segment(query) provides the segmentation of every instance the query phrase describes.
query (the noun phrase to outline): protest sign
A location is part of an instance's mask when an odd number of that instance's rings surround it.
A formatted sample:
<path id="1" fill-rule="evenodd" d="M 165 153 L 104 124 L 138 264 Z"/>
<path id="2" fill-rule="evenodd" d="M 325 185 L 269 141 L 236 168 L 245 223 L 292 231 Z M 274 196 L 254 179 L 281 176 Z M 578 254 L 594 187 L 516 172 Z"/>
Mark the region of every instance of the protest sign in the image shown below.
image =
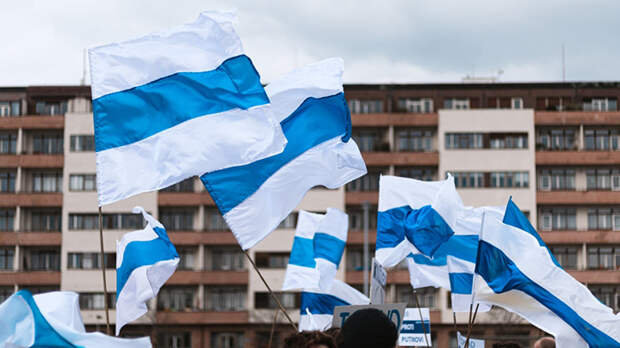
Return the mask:
<path id="1" fill-rule="evenodd" d="M 383 311 L 389 319 L 393 321 L 399 331 L 405 314 L 406 303 L 394 303 L 396 304 L 368 305 L 362 305 L 340 306 L 335 307 L 333 316 L 332 327 L 341 327 L 344 322 L 350 315 L 359 310 L 369 308 L 377 309 Z"/>
<path id="2" fill-rule="evenodd" d="M 373 258 L 372 261 L 371 282 L 370 291 L 370 300 L 371 304 L 384 304 L 385 296 L 385 288 L 387 277 L 387 273 L 384 267 Z"/>
<path id="3" fill-rule="evenodd" d="M 428 308 L 407 308 L 405 311 L 405 315 L 403 321 L 401 329 L 400 327 L 399 344 L 401 346 L 423 346 L 432 345 L 430 330 L 430 313 Z M 419 317 L 421 312 L 423 320 Z M 426 331 L 426 340 L 424 334 Z M 424 324 L 425 327 L 421 326 Z"/>

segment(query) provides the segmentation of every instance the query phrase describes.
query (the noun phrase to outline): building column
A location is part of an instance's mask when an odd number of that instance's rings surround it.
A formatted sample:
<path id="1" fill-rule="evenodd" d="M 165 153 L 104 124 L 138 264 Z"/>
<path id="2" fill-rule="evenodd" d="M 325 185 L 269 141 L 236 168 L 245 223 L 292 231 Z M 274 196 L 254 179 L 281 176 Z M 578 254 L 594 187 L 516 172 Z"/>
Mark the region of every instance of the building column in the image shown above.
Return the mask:
<path id="1" fill-rule="evenodd" d="M 16 148 L 16 153 L 17 155 L 21 155 L 22 153 L 24 137 L 23 136 L 23 129 L 19 127 L 17 135 Z"/>
<path id="2" fill-rule="evenodd" d="M 21 208 L 20 206 L 16 206 L 15 208 L 14 225 L 14 231 L 16 232 L 20 232 L 21 230 Z"/>
<path id="3" fill-rule="evenodd" d="M 578 144 L 578 150 L 583 150 L 585 146 L 584 145 L 584 128 L 582 123 L 579 128 L 579 132 L 578 137 L 579 135 Z"/>
<path id="4" fill-rule="evenodd" d="M 16 244 L 15 249 L 14 262 L 14 266 L 13 270 L 16 271 L 20 271 L 22 268 L 22 266 L 20 262 L 21 254 L 20 246 Z"/>

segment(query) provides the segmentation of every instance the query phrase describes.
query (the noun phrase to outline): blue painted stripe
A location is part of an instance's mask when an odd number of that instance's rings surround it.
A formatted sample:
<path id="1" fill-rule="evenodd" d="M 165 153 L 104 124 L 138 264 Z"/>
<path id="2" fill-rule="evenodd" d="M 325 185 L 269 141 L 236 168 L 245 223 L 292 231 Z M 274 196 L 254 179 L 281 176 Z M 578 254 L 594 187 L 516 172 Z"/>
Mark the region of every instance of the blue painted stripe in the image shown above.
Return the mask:
<path id="1" fill-rule="evenodd" d="M 340 136 L 346 142 L 350 136 L 350 115 L 343 92 L 335 95 L 321 98 L 308 98 L 289 116 L 280 123 L 288 142 L 283 152 L 277 155 L 245 165 L 223 169 L 202 175 L 201 179 L 223 215 L 231 210 L 257 191 L 262 184 L 277 171 L 291 161 L 308 150 L 330 139 Z"/>
<path id="2" fill-rule="evenodd" d="M 388 247 L 394 247 L 406 238 L 422 253 L 428 256 L 433 256 L 443 244 L 453 236 L 454 232 L 437 211 L 434 210 L 429 204 L 418 209 L 413 209 L 408 206 L 399 207 L 391 209 L 378 213 L 378 226 L 377 249 Z"/>
<path id="3" fill-rule="evenodd" d="M 294 239 L 293 245 L 289 259 L 289 264 L 306 267 L 313 268 L 317 265 L 314 259 L 313 240 L 308 238 L 299 237 L 295 236 Z"/>
<path id="4" fill-rule="evenodd" d="M 45 318 L 38 307 L 31 293 L 27 290 L 21 290 L 16 293 L 16 295 L 22 297 L 29 306 L 34 318 L 34 334 L 35 338 L 32 347 L 58 347 L 77 348 L 78 346 L 72 344 L 58 333 Z"/>
<path id="5" fill-rule="evenodd" d="M 449 273 L 449 277 L 451 290 L 452 293 L 461 294 L 472 294 L 473 274 L 471 273 Z"/>
<path id="6" fill-rule="evenodd" d="M 401 326 L 400 334 L 419 334 L 430 333 L 430 321 L 414 320 L 404 320 Z M 423 326 L 424 323 L 424 328 Z"/>
<path id="7" fill-rule="evenodd" d="M 301 315 L 305 315 L 307 307 L 311 314 L 328 314 L 332 315 L 336 306 L 343 306 L 350 305 L 349 303 L 335 296 L 328 294 L 322 294 L 310 292 L 301 292 L 301 298 L 300 311 Z"/>
<path id="8" fill-rule="evenodd" d="M 314 236 L 314 252 L 315 258 L 322 258 L 327 260 L 333 263 L 338 266 L 341 260 L 345 247 L 345 242 L 331 235 L 324 233 L 317 232 Z"/>
<path id="9" fill-rule="evenodd" d="M 483 240 L 479 242 L 478 257 L 479 262 L 476 265 L 476 273 L 481 275 L 491 289 L 496 293 L 503 293 L 512 290 L 518 290 L 523 292 L 532 297 L 555 314 L 570 326 L 587 342 L 590 347 L 619 347 L 620 343 L 601 331 L 581 317 L 569 306 L 540 285 L 536 283 L 523 274 L 516 264 L 498 248 Z"/>
<path id="10" fill-rule="evenodd" d="M 520 229 L 527 232 L 536 238 L 540 246 L 542 246 L 546 248 L 554 264 L 560 268 L 562 268 L 561 266 L 552 253 L 546 245 L 540 236 L 531 224 L 527 218 L 521 211 L 518 207 L 512 200 L 512 198 L 510 198 L 506 208 L 503 220 L 503 223 Z"/>
<path id="11" fill-rule="evenodd" d="M 165 229 L 158 227 L 152 228 L 159 237 L 149 241 L 132 241 L 126 245 L 123 255 L 123 260 L 121 266 L 117 268 L 117 299 L 124 286 L 132 272 L 137 268 L 148 265 L 152 265 L 160 261 L 171 260 L 179 256 L 174 246 L 169 239 Z"/>
<path id="12" fill-rule="evenodd" d="M 133 143 L 190 120 L 201 116 L 218 113 L 238 108 L 245 109 L 270 102 L 260 82 L 260 76 L 247 56 L 241 55 L 226 60 L 215 70 L 200 72 L 181 72 L 126 90 L 105 95 L 93 100 L 93 113 L 95 133 L 96 151 L 101 151 Z"/>

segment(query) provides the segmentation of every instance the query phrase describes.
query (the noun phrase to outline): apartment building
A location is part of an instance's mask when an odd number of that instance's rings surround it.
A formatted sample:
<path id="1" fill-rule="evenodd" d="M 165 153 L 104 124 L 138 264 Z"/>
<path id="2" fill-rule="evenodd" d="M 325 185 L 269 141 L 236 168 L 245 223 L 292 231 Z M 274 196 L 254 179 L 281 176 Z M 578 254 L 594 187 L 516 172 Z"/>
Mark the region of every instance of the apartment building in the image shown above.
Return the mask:
<path id="1" fill-rule="evenodd" d="M 345 210 L 350 216 L 349 241 L 338 277 L 361 290 L 362 286 L 363 203 L 370 202 L 371 254 L 374 248 L 379 174 L 389 174 L 435 181 L 452 173 L 466 205 L 503 205 L 510 195 L 538 229 L 562 266 L 616 311 L 620 310 L 620 195 L 619 111 L 620 83 L 586 82 L 582 83 L 532 83 L 364 85 L 345 85 L 345 93 L 352 113 L 353 133 L 368 167 L 368 174 L 338 190 L 312 189 L 297 208 L 321 213 L 330 206 Z M 150 335 L 158 347 L 267 347 L 276 306 L 258 276 L 251 268 L 214 204 L 196 177 L 157 192 L 143 194 L 103 208 L 105 258 L 100 264 L 93 131 L 89 86 L 53 86 L 0 88 L 0 301 L 22 287 L 38 292 L 62 289 L 80 292 L 82 314 L 89 330 L 105 329 L 104 296 L 108 296 L 113 322 L 115 285 L 115 242 L 122 234 L 142 226 L 142 219 L 130 211 L 137 204 L 161 219 L 182 257 L 178 270 L 151 303 L 147 315 L 123 329 L 122 336 Z M 294 212 L 272 234 L 249 252 L 274 290 L 281 286 L 297 220 Z M 509 340 L 526 347 L 542 333 L 511 313 L 497 309 L 478 315 L 473 335 L 486 338 L 490 348 L 499 340 Z M 430 307 L 434 347 L 457 347 L 448 290 L 428 288 L 417 290 L 422 305 Z M 387 293 L 388 301 L 415 304 L 405 264 L 389 272 Z M 277 293 L 295 321 L 299 316 L 299 293 Z M 291 330 L 281 314 L 276 325 L 276 341 Z M 457 328 L 465 332 L 467 316 L 457 315 Z M 106 270 L 108 295 L 103 293 L 101 267 Z"/>

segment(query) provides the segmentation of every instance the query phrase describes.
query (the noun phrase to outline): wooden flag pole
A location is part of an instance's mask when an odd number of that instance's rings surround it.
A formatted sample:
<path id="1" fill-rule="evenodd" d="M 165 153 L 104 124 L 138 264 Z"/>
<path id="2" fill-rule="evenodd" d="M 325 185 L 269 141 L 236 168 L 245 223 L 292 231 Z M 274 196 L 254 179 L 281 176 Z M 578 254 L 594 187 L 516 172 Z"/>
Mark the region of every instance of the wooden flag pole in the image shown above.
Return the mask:
<path id="1" fill-rule="evenodd" d="M 473 318 L 471 318 L 471 322 L 468 325 L 467 335 L 465 344 L 465 348 L 468 348 L 469 346 L 469 342 L 471 331 L 472 328 L 476 317 L 477 312 L 479 308 L 479 304 L 477 304 L 473 315 Z M 470 311 L 470 315 L 471 317 L 471 313 Z"/>
<path id="2" fill-rule="evenodd" d="M 108 297 L 107 287 L 106 280 L 106 272 L 104 256 L 103 232 L 102 209 L 99 205 L 99 225 L 100 247 L 101 252 L 100 259 L 100 263 L 102 270 L 103 281 L 104 299 L 104 303 L 106 319 L 106 331 L 107 335 L 111 335 L 110 331 L 110 327 Z"/>
<path id="3" fill-rule="evenodd" d="M 272 346 L 273 339 L 278 316 L 279 312 L 279 309 L 277 308 L 276 307 L 274 317 L 271 330 L 268 344 L 268 348 L 271 348 Z"/>
<path id="4" fill-rule="evenodd" d="M 246 250 L 243 250 L 243 251 L 247 258 L 250 262 L 267 288 L 271 296 L 276 302 L 280 309 L 286 317 L 292 326 L 295 330 L 296 331 L 298 331 L 297 325 L 294 322 L 290 317 L 285 309 L 277 297 L 273 292 L 266 281 L 254 262 Z"/>
<path id="5" fill-rule="evenodd" d="M 426 330 L 425 326 L 424 321 L 419 303 L 416 290 L 417 289 L 413 288 L 413 291 L 416 304 L 422 324 L 423 331 L 426 344 L 427 347 L 430 348 L 430 345 L 428 341 Z M 430 316 L 429 318 L 429 323 L 430 321 Z"/>

